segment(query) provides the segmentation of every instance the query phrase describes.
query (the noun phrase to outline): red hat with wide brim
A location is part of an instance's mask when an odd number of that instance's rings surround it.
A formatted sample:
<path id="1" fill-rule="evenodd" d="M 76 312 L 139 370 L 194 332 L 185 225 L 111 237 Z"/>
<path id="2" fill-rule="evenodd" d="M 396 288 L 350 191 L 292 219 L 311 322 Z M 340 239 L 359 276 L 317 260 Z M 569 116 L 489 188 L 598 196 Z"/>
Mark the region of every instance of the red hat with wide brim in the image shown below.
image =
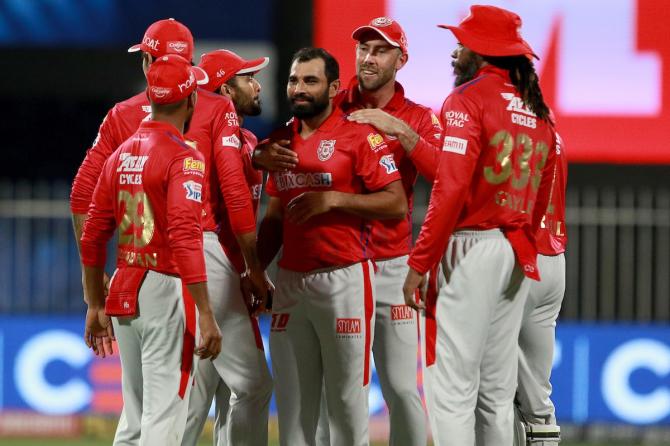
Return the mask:
<path id="1" fill-rule="evenodd" d="M 521 36 L 520 32 L 522 21 L 518 15 L 510 11 L 497 7 L 485 5 L 472 5 L 469 14 L 458 26 L 444 25 L 437 26 L 450 30 L 462 45 L 480 55 L 497 57 L 526 55 L 539 59 L 530 46 Z"/>

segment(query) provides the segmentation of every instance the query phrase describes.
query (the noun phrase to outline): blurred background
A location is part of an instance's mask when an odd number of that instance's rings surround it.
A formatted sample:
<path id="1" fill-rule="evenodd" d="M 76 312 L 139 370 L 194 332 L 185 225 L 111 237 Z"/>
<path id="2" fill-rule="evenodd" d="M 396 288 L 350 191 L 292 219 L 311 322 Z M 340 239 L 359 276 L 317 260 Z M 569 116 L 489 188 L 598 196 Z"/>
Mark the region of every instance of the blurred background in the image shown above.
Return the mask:
<path id="1" fill-rule="evenodd" d="M 434 27 L 438 23 L 456 24 L 467 14 L 471 0 L 254 0 L 250 1 L 206 0 L 0 0 L 0 129 L 3 160 L 0 169 L 0 444 L 71 444 L 109 444 L 122 405 L 118 356 L 101 361 L 87 350 L 82 338 L 85 309 L 82 299 L 79 263 L 69 217 L 68 196 L 71 182 L 109 107 L 145 88 L 139 55 L 126 53 L 127 47 L 140 41 L 149 23 L 173 16 L 193 30 L 198 54 L 217 48 L 229 48 L 248 58 L 270 56 L 271 64 L 258 76 L 262 84 L 263 114 L 244 123 L 261 138 L 289 118 L 285 98 L 285 86 L 291 54 L 302 46 L 324 46 L 339 59 L 343 84 L 355 73 L 352 30 L 383 14 L 400 21 L 409 39 L 409 63 L 397 75 L 409 98 L 438 110 L 453 86 L 449 56 L 456 43 L 451 33 Z M 559 323 L 552 381 L 557 413 L 567 444 L 670 444 L 670 129 L 670 44 L 666 29 L 670 16 L 668 0 L 509 0 L 487 2 L 516 11 L 524 20 L 523 33 L 541 59 L 538 63 L 544 94 L 554 109 L 569 157 L 567 289 Z M 372 438 L 383 443 L 386 437 L 386 410 L 375 379 L 371 391 Z M 430 188 L 420 179 L 416 196 L 415 233 L 421 227 Z M 262 321 L 265 342 L 269 332 L 267 320 Z"/>

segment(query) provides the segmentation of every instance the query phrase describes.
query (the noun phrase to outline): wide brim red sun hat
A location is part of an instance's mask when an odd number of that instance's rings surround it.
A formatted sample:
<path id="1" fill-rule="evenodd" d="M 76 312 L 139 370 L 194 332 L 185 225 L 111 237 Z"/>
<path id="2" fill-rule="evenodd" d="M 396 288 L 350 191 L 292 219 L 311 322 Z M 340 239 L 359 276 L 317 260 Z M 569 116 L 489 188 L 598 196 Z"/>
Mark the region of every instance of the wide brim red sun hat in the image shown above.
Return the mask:
<path id="1" fill-rule="evenodd" d="M 156 59 L 150 66 L 146 76 L 148 85 L 147 92 L 149 98 L 153 103 L 160 104 L 167 104 L 179 102 L 189 96 L 198 86 L 208 82 L 208 77 L 206 72 L 200 68 L 195 66 L 181 56 L 171 54 L 162 56 Z"/>
<path id="2" fill-rule="evenodd" d="M 198 66 L 206 72 L 209 77 L 209 82 L 201 87 L 212 92 L 216 90 L 235 75 L 249 74 L 258 72 L 264 68 L 269 64 L 269 57 L 263 57 L 250 60 L 246 60 L 230 50 L 220 49 L 202 55 Z"/>
<path id="3" fill-rule="evenodd" d="M 539 59 L 528 43 L 523 39 L 520 32 L 522 24 L 521 18 L 513 12 L 497 7 L 485 5 L 473 5 L 470 9 L 470 13 L 458 26 L 446 25 L 438 25 L 438 27 L 450 30 L 462 45 L 480 55 L 498 57 L 526 55 Z"/>
<path id="4" fill-rule="evenodd" d="M 400 49 L 403 54 L 408 54 L 408 43 L 404 31 L 398 22 L 387 17 L 378 17 L 370 21 L 369 25 L 364 25 L 357 28 L 353 31 L 352 36 L 353 39 L 359 41 L 365 32 L 373 32 L 379 35 L 391 45 Z"/>
<path id="5" fill-rule="evenodd" d="M 168 54 L 175 54 L 180 56 L 191 62 L 193 57 L 194 41 L 192 34 L 186 26 L 174 19 L 170 18 L 155 22 L 148 27 L 141 42 L 130 47 L 127 52 L 145 51 L 150 54 L 155 58 Z"/>

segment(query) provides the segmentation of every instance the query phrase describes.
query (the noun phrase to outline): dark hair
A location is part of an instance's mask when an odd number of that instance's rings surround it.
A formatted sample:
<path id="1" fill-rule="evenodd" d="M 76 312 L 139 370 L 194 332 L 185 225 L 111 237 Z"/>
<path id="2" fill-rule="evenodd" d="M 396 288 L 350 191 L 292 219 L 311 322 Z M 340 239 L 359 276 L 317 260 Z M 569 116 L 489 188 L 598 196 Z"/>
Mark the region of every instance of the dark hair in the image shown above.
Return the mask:
<path id="1" fill-rule="evenodd" d="M 324 61 L 325 71 L 326 78 L 329 84 L 339 78 L 339 64 L 335 58 L 323 48 L 306 47 L 297 51 L 293 56 L 291 63 L 292 65 L 295 61 L 302 62 L 307 62 L 319 58 Z"/>
<path id="2" fill-rule="evenodd" d="M 516 56 L 500 57 L 482 56 L 484 60 L 490 64 L 508 71 L 512 83 L 520 94 L 527 107 L 541 119 L 546 121 L 551 122 L 550 111 L 544 100 L 539 83 L 539 79 L 537 75 L 532 61 L 527 56 Z"/>

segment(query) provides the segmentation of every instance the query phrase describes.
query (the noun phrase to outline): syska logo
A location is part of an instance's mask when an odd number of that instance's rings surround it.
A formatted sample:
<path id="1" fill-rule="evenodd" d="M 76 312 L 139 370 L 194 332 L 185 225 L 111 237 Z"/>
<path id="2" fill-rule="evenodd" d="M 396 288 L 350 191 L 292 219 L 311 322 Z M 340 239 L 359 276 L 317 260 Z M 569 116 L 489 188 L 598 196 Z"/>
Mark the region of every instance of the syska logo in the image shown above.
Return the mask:
<path id="1" fill-rule="evenodd" d="M 298 188 L 323 187 L 331 187 L 333 182 L 331 172 L 302 173 L 286 172 L 284 173 L 278 173 L 274 174 L 275 182 L 278 190 L 283 191 Z"/>
<path id="2" fill-rule="evenodd" d="M 337 318 L 336 323 L 336 334 L 361 334 L 361 318 Z"/>
<path id="3" fill-rule="evenodd" d="M 148 159 L 147 155 L 134 156 L 127 153 L 121 153 L 119 156 L 120 162 L 121 160 L 119 167 L 117 168 L 117 172 L 142 172 L 146 163 Z"/>
<path id="4" fill-rule="evenodd" d="M 160 43 L 159 39 L 154 39 L 147 35 L 145 35 L 143 39 L 142 44 L 146 46 L 155 51 L 158 51 Z"/>
<path id="5" fill-rule="evenodd" d="M 168 41 L 167 45 L 168 49 L 173 51 L 174 52 L 178 53 L 182 53 L 186 50 L 188 46 L 187 42 L 181 41 Z"/>
<path id="6" fill-rule="evenodd" d="M 178 84 L 179 91 L 182 92 L 189 89 L 195 82 L 195 77 L 193 73 L 191 71 L 191 73 L 188 80 L 183 83 Z"/>

